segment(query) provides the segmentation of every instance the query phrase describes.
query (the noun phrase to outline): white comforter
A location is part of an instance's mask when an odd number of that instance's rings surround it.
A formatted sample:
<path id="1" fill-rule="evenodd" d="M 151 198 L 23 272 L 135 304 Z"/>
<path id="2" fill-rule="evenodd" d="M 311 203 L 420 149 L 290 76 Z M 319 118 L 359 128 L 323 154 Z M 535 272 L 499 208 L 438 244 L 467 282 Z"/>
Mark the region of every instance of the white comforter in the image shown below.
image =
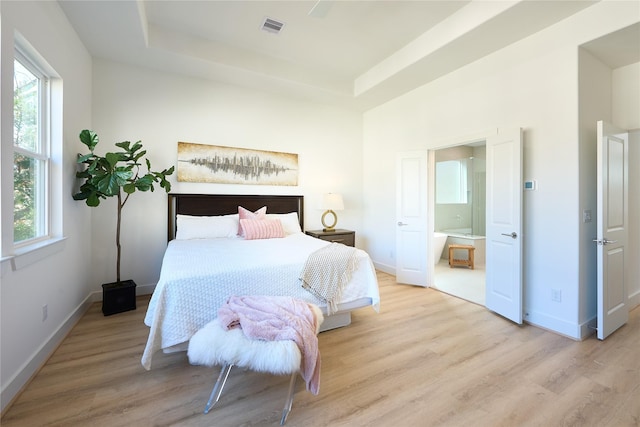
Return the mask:
<path id="1" fill-rule="evenodd" d="M 287 295 L 311 302 L 323 308 L 325 312 L 324 303 L 302 288 L 299 278 L 308 254 L 330 243 L 301 233 L 296 233 L 280 239 L 251 240 L 237 239 L 210 239 L 174 240 L 170 242 L 164 256 L 160 278 L 151 299 L 145 318 L 145 324 L 151 328 L 141 364 L 147 369 L 151 369 L 152 355 L 160 349 L 170 350 L 188 342 L 194 333 L 216 317 L 218 308 L 232 295 Z M 380 301 L 376 274 L 370 258 L 366 252 L 359 250 L 357 268 L 344 291 L 339 305 L 366 298 L 377 311 Z"/>

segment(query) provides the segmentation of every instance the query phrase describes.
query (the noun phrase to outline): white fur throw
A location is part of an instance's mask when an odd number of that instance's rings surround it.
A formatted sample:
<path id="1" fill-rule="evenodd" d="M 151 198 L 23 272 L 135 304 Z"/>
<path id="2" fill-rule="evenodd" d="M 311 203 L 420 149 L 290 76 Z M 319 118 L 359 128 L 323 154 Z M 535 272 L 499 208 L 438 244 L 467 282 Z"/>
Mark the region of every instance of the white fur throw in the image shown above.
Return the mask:
<path id="1" fill-rule="evenodd" d="M 229 363 L 256 371 L 270 373 L 278 375 L 290 374 L 300 370 L 301 354 L 295 342 L 290 340 L 274 341 L 253 340 L 246 337 L 241 328 L 226 330 L 221 327 L 217 319 L 207 324 L 193 335 L 188 345 L 188 357 L 191 364 L 210 366 Z"/>

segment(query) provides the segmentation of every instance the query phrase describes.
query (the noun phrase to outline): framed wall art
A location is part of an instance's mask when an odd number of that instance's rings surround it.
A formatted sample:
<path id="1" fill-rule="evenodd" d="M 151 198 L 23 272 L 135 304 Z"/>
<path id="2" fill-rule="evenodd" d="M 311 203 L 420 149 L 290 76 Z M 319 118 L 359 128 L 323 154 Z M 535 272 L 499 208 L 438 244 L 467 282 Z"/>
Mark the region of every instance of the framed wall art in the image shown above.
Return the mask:
<path id="1" fill-rule="evenodd" d="M 298 182 L 298 154 L 258 150 L 183 142 L 178 142 L 177 176 L 179 181 L 184 182 L 242 184 L 296 186 Z"/>

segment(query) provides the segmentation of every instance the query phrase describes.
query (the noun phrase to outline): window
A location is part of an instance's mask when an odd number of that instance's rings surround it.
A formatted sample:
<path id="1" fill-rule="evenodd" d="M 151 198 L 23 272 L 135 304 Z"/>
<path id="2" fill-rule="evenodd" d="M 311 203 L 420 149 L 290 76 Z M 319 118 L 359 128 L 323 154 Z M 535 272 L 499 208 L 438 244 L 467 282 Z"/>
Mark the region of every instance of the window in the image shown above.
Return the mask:
<path id="1" fill-rule="evenodd" d="M 63 144 L 62 121 L 63 81 L 56 71 L 38 51 L 19 32 L 14 32 L 14 50 L 1 50 L 3 64 L 13 67 L 13 73 L 2 73 L 2 86 L 10 84 L 13 78 L 13 89 L 1 93 L 3 106 L 13 102 L 13 111 L 2 115 L 4 129 L 9 129 L 8 120 L 13 122 L 13 144 L 0 144 L 0 156 L 3 164 L 0 183 L 0 224 L 1 234 L 0 275 L 25 268 L 64 249 L 63 220 L 62 216 L 63 198 Z"/>
<path id="2" fill-rule="evenodd" d="M 453 160 L 438 162 L 436 164 L 436 203 L 441 204 L 466 204 L 468 199 L 467 160 L 464 158 L 459 160 Z"/>
<path id="3" fill-rule="evenodd" d="M 49 134 L 48 129 L 49 99 L 49 80 L 36 64 L 17 49 L 14 61 L 14 110 L 13 131 L 14 217 L 13 225 L 14 243 L 17 247 L 48 238 L 49 233 Z"/>

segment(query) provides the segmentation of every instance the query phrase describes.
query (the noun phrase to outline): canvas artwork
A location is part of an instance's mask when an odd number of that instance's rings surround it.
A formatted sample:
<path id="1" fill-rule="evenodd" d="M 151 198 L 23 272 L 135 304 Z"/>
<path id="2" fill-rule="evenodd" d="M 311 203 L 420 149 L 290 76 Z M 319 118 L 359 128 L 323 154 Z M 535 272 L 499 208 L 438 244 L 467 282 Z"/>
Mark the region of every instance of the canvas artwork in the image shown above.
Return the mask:
<path id="1" fill-rule="evenodd" d="M 178 142 L 178 156 L 177 169 L 178 181 L 187 182 L 210 183 L 245 184 L 296 186 L 298 181 L 298 154 L 266 151 L 182 142 Z"/>

